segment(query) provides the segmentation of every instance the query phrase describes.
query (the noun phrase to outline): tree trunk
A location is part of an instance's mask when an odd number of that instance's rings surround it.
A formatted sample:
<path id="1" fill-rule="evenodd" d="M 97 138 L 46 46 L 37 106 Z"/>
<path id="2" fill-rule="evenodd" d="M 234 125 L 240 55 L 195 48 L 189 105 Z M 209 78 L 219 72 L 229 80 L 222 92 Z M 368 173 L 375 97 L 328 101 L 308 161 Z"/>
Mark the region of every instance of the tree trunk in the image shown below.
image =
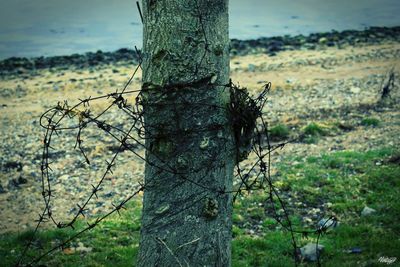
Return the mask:
<path id="1" fill-rule="evenodd" d="M 145 189 L 144 193 L 142 222 L 138 262 L 138 266 L 231 266 L 231 229 L 232 197 L 230 193 L 232 186 L 233 169 L 235 162 L 234 138 L 227 108 L 230 100 L 229 79 L 228 0 L 143 0 L 144 31 L 142 92 L 140 100 L 143 106 L 145 127 L 146 149 Z"/>

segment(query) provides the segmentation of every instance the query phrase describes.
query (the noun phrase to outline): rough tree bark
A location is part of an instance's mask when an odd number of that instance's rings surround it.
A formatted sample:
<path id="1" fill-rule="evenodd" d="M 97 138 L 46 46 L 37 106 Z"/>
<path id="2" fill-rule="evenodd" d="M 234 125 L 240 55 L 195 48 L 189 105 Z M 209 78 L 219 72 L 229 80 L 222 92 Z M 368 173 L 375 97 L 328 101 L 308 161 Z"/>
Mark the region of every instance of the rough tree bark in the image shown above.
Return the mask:
<path id="1" fill-rule="evenodd" d="M 146 147 L 145 192 L 144 190 L 142 223 L 138 261 L 138 266 L 231 266 L 231 227 L 232 199 L 231 195 L 233 171 L 235 160 L 234 138 L 227 109 L 230 99 L 229 90 L 226 86 L 229 82 L 228 0 L 142 0 L 144 27 L 142 103 L 144 112 Z"/>

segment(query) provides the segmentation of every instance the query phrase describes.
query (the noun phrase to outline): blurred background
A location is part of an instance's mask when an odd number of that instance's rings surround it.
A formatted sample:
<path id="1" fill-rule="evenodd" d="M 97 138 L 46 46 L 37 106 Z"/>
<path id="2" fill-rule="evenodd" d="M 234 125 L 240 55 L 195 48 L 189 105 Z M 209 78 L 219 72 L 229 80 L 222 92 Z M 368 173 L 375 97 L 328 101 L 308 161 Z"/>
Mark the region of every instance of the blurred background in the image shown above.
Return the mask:
<path id="1" fill-rule="evenodd" d="M 65 55 L 99 50 L 106 51 L 113 51 L 123 47 L 132 48 L 135 44 L 140 48 L 142 41 L 142 27 L 134 0 L 120 0 L 116 1 L 100 0 L 91 1 L 73 0 L 35 0 L 0 0 L 0 60 L 11 56 L 26 57 Z M 230 0 L 230 38 L 247 39 L 275 36 L 305 34 L 335 30 L 339 31 L 349 29 L 361 30 L 369 26 L 396 26 L 400 24 L 400 1 L 396 0 L 301 0 L 297 1 L 289 0 Z"/>

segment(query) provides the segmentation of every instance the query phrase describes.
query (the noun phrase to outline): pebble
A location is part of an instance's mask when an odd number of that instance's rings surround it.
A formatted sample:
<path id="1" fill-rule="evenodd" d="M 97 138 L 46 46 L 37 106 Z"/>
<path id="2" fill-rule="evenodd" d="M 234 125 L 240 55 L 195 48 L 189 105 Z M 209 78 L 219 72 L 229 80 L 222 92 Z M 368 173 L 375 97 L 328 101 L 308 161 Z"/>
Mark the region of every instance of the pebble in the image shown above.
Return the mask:
<path id="1" fill-rule="evenodd" d="M 20 187 L 18 181 L 15 179 L 10 179 L 7 186 L 8 190 L 12 191 L 13 190 L 19 189 Z"/>
<path id="2" fill-rule="evenodd" d="M 117 193 L 114 191 L 110 191 L 106 192 L 103 196 L 106 198 L 109 198 L 115 195 Z"/>
<path id="3" fill-rule="evenodd" d="M 323 252 L 325 246 L 318 244 L 318 248 L 317 250 L 317 245 L 314 243 L 308 243 L 307 245 L 301 248 L 300 249 L 301 257 L 306 261 L 313 262 L 317 261 L 317 257 Z"/>
<path id="4" fill-rule="evenodd" d="M 309 214 L 315 215 L 321 212 L 322 211 L 318 208 L 312 208 L 309 212 Z"/>
<path id="5" fill-rule="evenodd" d="M 31 169 L 28 165 L 24 165 L 22 169 L 23 172 L 28 173 Z"/>
<path id="6" fill-rule="evenodd" d="M 326 44 L 328 40 L 326 37 L 323 37 L 319 39 L 318 42 L 320 44 Z"/>
<path id="7" fill-rule="evenodd" d="M 87 253 L 91 252 L 94 249 L 90 247 L 85 247 L 83 243 L 82 242 L 78 242 L 78 246 L 75 249 L 76 252 L 80 252 Z"/>
<path id="8" fill-rule="evenodd" d="M 357 87 L 351 87 L 350 90 L 351 93 L 355 94 L 359 94 L 361 92 L 361 88 Z"/>
<path id="9" fill-rule="evenodd" d="M 248 67 L 248 71 L 253 72 L 256 70 L 256 66 L 253 64 L 249 64 Z"/>
<path id="10" fill-rule="evenodd" d="M 365 206 L 361 213 L 361 216 L 367 216 L 371 215 L 376 212 L 376 210 L 371 208 L 367 206 Z"/>
<path id="11" fill-rule="evenodd" d="M 303 217 L 303 222 L 307 224 L 311 224 L 313 221 L 311 218 L 307 217 Z"/>
<path id="12" fill-rule="evenodd" d="M 60 181 L 64 181 L 69 179 L 70 176 L 66 174 L 64 175 L 63 175 L 58 178 Z"/>

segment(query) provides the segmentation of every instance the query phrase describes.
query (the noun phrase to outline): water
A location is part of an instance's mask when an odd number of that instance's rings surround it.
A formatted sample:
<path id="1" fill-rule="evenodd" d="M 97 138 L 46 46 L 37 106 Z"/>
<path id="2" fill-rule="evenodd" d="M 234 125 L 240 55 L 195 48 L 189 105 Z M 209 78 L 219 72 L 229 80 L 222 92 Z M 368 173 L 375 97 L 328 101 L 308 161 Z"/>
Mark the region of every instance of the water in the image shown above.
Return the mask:
<path id="1" fill-rule="evenodd" d="M 124 47 L 142 46 L 142 27 L 136 7 L 136 1 L 130 0 L 120 0 L 116 1 L 102 0 L 89 1 L 79 0 L 0 0 L 0 59 L 15 56 L 41 56 L 62 55 L 100 50 L 111 51 Z M 249 39 L 267 36 L 307 34 L 314 32 L 351 29 L 363 29 L 369 26 L 400 26 L 400 0 L 230 0 L 230 38 Z"/>

